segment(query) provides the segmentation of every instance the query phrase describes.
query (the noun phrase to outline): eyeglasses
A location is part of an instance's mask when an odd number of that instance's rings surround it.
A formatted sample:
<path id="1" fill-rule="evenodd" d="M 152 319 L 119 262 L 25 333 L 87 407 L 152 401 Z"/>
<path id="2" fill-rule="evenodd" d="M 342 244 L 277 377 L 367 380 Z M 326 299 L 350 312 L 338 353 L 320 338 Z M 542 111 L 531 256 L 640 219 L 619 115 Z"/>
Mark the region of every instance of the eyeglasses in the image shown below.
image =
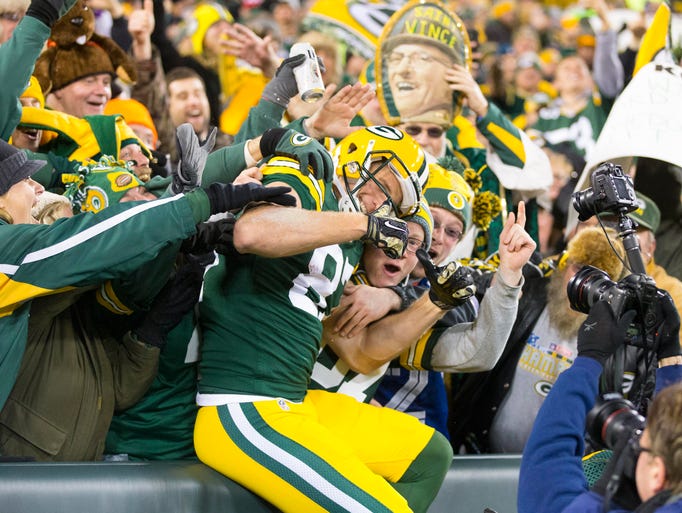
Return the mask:
<path id="1" fill-rule="evenodd" d="M 4 19 L 3 20 L 12 22 L 17 23 L 22 19 L 24 15 L 22 13 L 18 12 L 3 12 L 5 13 L 0 13 L 0 19 Z"/>
<path id="2" fill-rule="evenodd" d="M 408 242 L 407 244 L 406 251 L 412 253 L 416 253 L 417 249 L 423 248 L 424 241 L 414 238 L 408 238 Z"/>
<path id="3" fill-rule="evenodd" d="M 636 436 L 631 440 L 631 444 L 635 459 L 635 460 L 639 457 L 642 452 L 647 452 L 651 454 L 653 453 L 652 449 L 643 447 L 640 444 L 640 440 L 641 436 Z"/>
<path id="4" fill-rule="evenodd" d="M 435 62 L 439 63 L 450 68 L 451 63 L 437 58 L 436 57 L 425 52 L 417 52 L 409 54 L 404 54 L 400 52 L 393 51 L 388 55 L 387 60 L 388 65 L 395 66 L 402 63 L 403 59 L 407 58 L 409 65 L 418 65 L 429 64 Z"/>
<path id="5" fill-rule="evenodd" d="M 460 240 L 462 236 L 462 231 L 448 227 L 444 227 L 440 222 L 434 220 L 433 231 L 435 231 L 442 228 L 446 237 L 455 240 Z"/>
<path id="6" fill-rule="evenodd" d="M 404 126 L 403 130 L 410 136 L 415 137 L 422 133 L 425 130 L 428 136 L 432 138 L 440 138 L 443 134 L 445 130 L 440 127 L 431 127 L 424 129 L 422 127 L 415 125 Z"/>

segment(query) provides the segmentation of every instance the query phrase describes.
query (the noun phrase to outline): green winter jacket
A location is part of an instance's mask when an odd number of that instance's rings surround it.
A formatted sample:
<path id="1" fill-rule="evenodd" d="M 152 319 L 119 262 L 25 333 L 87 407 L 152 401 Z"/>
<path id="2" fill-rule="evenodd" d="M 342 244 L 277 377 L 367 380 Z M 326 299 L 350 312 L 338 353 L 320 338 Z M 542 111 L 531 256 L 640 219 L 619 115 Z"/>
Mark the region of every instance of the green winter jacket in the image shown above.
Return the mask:
<path id="1" fill-rule="evenodd" d="M 52 225 L 8 225 L 0 220 L 0 409 L 2 408 L 15 382 L 26 344 L 31 301 L 35 298 L 99 284 L 107 280 L 125 277 L 144 263 L 155 259 L 163 249 L 194 234 L 196 223 L 206 220 L 209 215 L 209 204 L 205 192 L 198 190 L 187 194 L 150 202 L 116 204 L 97 214 L 81 214 L 71 218 L 59 220 Z"/>
<path id="2" fill-rule="evenodd" d="M 40 461 L 46 460 L 75 461 L 99 459 L 103 454 L 105 436 L 115 409 L 125 409 L 139 399 L 154 378 L 158 362 L 159 348 L 147 345 L 134 339 L 129 333 L 120 342 L 106 323 L 100 322 L 94 311 L 100 307 L 94 297 L 94 290 L 76 289 L 68 292 L 40 297 L 32 301 L 28 326 L 28 338 L 17 380 L 0 415 L 0 453 L 5 456 L 30 457 Z"/>

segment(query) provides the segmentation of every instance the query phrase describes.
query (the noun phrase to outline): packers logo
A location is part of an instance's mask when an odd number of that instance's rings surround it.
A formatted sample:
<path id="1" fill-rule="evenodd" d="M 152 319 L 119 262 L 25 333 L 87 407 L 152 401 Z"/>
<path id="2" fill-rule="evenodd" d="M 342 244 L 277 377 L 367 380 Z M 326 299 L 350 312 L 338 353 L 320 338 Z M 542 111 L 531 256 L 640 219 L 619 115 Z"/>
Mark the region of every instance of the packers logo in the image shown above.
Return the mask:
<path id="1" fill-rule="evenodd" d="M 535 384 L 535 390 L 540 396 L 545 397 L 548 395 L 552 387 L 552 383 L 551 383 L 547 381 L 540 381 Z"/>
<path id="2" fill-rule="evenodd" d="M 458 192 L 454 191 L 448 194 L 447 199 L 448 203 L 456 210 L 461 210 L 465 207 L 466 201 L 462 194 Z"/>
<path id="3" fill-rule="evenodd" d="M 366 128 L 367 131 L 375 135 L 385 138 L 393 140 L 400 140 L 404 137 L 403 133 L 399 130 L 393 127 L 389 126 L 372 126 Z"/>
<path id="4" fill-rule="evenodd" d="M 104 190 L 98 187 L 87 187 L 85 191 L 85 198 L 82 204 L 81 209 L 82 212 L 90 212 L 95 213 L 99 212 L 108 206 L 108 197 Z"/>
<path id="5" fill-rule="evenodd" d="M 295 146 L 303 146 L 309 144 L 312 140 L 311 138 L 303 134 L 297 133 L 291 137 L 291 144 Z"/>
<path id="6" fill-rule="evenodd" d="M 114 186 L 120 189 L 127 189 L 133 181 L 133 177 L 128 173 L 118 173 L 114 178 Z"/>

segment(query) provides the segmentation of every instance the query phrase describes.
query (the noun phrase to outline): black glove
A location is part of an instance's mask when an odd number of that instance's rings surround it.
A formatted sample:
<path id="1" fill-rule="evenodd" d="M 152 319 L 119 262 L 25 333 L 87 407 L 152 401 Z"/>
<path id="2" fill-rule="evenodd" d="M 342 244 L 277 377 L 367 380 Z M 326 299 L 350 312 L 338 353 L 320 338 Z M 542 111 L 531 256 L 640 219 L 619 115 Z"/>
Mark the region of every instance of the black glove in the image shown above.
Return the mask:
<path id="1" fill-rule="evenodd" d="M 444 266 L 438 267 L 433 264 L 427 252 L 423 249 L 419 249 L 416 253 L 418 259 L 424 268 L 425 274 L 430 284 L 429 295 L 430 299 L 435 305 L 444 310 L 449 310 L 465 303 L 476 293 L 476 287 L 472 271 L 467 267 L 461 266 L 458 262 L 453 261 Z"/>
<path id="2" fill-rule="evenodd" d="M 26 15 L 34 18 L 46 24 L 47 26 L 52 27 L 56 21 L 69 11 L 73 7 L 77 0 L 32 0 L 27 10 Z"/>
<path id="3" fill-rule="evenodd" d="M 626 330 L 633 320 L 636 314 L 636 310 L 629 310 L 623 314 L 621 318 L 616 320 L 610 305 L 603 299 L 593 304 L 587 318 L 580 327 L 577 339 L 577 345 L 578 355 L 593 358 L 603 365 L 607 358 L 617 350 L 625 341 Z"/>
<path id="4" fill-rule="evenodd" d="M 298 94 L 298 89 L 293 69 L 303 64 L 306 58 L 305 54 L 300 54 L 283 60 L 278 68 L 274 76 L 266 86 L 262 94 L 262 98 L 278 105 L 284 108 L 288 106 L 290 99 Z"/>
<path id="5" fill-rule="evenodd" d="M 311 166 L 315 178 L 330 184 L 334 175 L 334 165 L 330 154 L 321 143 L 295 130 L 282 128 L 271 128 L 264 132 L 260 141 L 260 150 L 264 158 L 275 155 L 285 156 L 299 161 L 301 172 L 307 175 Z"/>
<path id="6" fill-rule="evenodd" d="M 393 259 L 397 259 L 402 257 L 407 246 L 408 233 L 407 223 L 403 221 L 391 216 L 392 209 L 388 203 L 385 203 L 371 214 L 368 214 L 368 228 L 366 234 L 360 239 L 363 241 L 368 241 L 378 248 L 382 249 L 386 255 Z"/>
<path id="7" fill-rule="evenodd" d="M 168 333 L 179 324 L 185 314 L 192 309 L 198 300 L 202 284 L 204 270 L 208 260 L 198 257 L 187 256 L 185 263 L 178 270 L 174 277 L 166 283 L 154 300 L 151 307 L 141 324 L 133 330 L 138 339 L 142 342 L 161 348 L 165 345 Z"/>
<path id="8" fill-rule="evenodd" d="M 180 251 L 184 253 L 194 253 L 198 254 L 216 251 L 220 254 L 227 255 L 233 255 L 236 251 L 233 244 L 233 236 L 234 224 L 237 218 L 231 216 L 217 221 L 201 223 L 197 225 L 197 233 L 184 241 L 181 246 Z"/>
<path id="9" fill-rule="evenodd" d="M 656 308 L 658 324 L 656 336 L 657 342 L 657 360 L 682 354 L 680 347 L 679 333 L 680 329 L 680 318 L 679 313 L 669 293 L 659 289 L 656 299 Z"/>
<path id="10" fill-rule="evenodd" d="M 270 187 L 265 187 L 259 184 L 251 183 L 240 185 L 213 183 L 206 190 L 210 205 L 210 213 L 214 214 L 241 209 L 250 203 L 263 201 L 278 204 L 284 206 L 295 206 L 296 202 L 295 198 L 287 193 L 291 191 L 291 188 L 286 186 Z"/>
<path id="11" fill-rule="evenodd" d="M 187 192 L 201 185 L 201 179 L 207 158 L 214 146 L 218 129 L 214 127 L 210 132 L 204 144 L 200 145 L 198 138 L 191 124 L 187 123 L 183 123 L 176 130 L 176 137 L 179 160 L 177 167 L 172 172 L 172 191 L 176 194 Z"/>

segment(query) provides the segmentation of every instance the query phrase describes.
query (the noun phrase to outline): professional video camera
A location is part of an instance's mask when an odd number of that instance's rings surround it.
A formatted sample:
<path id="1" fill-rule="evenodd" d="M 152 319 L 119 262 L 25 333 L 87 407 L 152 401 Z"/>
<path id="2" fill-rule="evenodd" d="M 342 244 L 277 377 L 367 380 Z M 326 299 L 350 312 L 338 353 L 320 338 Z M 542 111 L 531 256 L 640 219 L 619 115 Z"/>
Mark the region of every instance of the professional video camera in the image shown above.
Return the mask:
<path id="1" fill-rule="evenodd" d="M 587 314 L 592 305 L 599 300 L 605 300 L 611 307 L 615 317 L 620 318 L 624 312 L 632 309 L 638 313 L 634 323 L 642 329 L 630 331 L 629 343 L 652 349 L 654 342 L 654 328 L 657 324 L 655 305 L 657 298 L 660 294 L 652 278 L 646 275 L 633 222 L 626 214 L 638 208 L 634 187 L 631 178 L 624 174 L 620 166 L 605 162 L 592 174 L 591 181 L 592 187 L 573 194 L 573 205 L 579 215 L 580 220 L 584 221 L 596 214 L 608 213 L 618 216 L 619 230 L 618 236 L 622 238 L 630 269 L 632 273 L 616 283 L 603 271 L 590 266 L 585 266 L 572 277 L 567 286 L 568 298 L 573 309 Z"/>

